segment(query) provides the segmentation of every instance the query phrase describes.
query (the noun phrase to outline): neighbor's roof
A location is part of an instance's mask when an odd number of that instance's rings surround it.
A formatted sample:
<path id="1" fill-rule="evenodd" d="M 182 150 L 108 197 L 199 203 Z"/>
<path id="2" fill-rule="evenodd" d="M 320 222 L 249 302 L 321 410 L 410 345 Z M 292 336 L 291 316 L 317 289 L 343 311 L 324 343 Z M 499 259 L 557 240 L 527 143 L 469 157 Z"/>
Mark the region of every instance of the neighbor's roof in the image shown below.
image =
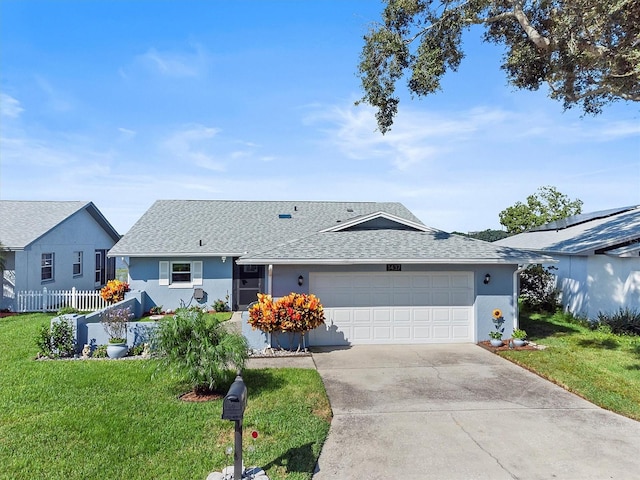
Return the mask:
<path id="1" fill-rule="evenodd" d="M 544 225 L 533 230 L 499 240 L 494 244 L 517 248 L 521 248 L 550 254 L 591 255 L 597 252 L 618 256 L 629 256 L 631 251 L 637 251 L 640 238 L 640 206 L 631 206 L 622 208 L 606 210 L 570 217 L 562 221 Z"/>
<path id="2" fill-rule="evenodd" d="M 116 241 L 121 237 L 92 202 L 80 201 L 24 201 L 0 200 L 0 241 L 4 247 L 13 250 L 21 250 L 75 214 L 84 209 L 93 217 L 112 238 Z"/>
<path id="3" fill-rule="evenodd" d="M 400 203 L 358 202 L 297 202 L 215 201 L 157 201 L 108 254 L 112 256 L 151 257 L 170 256 L 218 256 L 239 257 L 238 264 L 329 263 L 333 264 L 364 263 L 539 263 L 552 261 L 550 257 L 497 246 L 490 243 L 449 234 L 426 226 Z"/>
<path id="4" fill-rule="evenodd" d="M 381 211 L 418 223 L 421 221 L 400 203 L 358 202 L 237 201 L 199 200 L 160 200 L 155 202 L 139 220 L 109 252 L 110 256 L 187 256 L 191 255 L 206 256 L 239 256 L 305 236 L 354 218 Z"/>

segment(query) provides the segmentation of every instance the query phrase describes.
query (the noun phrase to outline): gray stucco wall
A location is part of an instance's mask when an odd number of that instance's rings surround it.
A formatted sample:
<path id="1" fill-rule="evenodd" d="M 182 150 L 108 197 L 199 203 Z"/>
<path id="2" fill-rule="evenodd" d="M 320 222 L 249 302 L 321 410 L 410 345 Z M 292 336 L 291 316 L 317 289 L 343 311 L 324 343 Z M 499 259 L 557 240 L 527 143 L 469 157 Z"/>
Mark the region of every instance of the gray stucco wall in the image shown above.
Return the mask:
<path id="1" fill-rule="evenodd" d="M 181 306 L 182 301 L 185 305 L 196 305 L 209 309 L 214 302 L 219 299 L 225 300 L 229 294 L 229 304 L 232 305 L 232 274 L 233 264 L 230 258 L 223 262 L 220 257 L 155 258 L 129 258 L 129 282 L 131 289 L 144 291 L 147 295 L 146 310 L 154 306 L 161 306 L 166 310 L 174 310 Z M 159 261 L 203 261 L 203 280 L 202 285 L 192 286 L 187 286 L 176 284 L 167 286 L 159 284 Z M 193 299 L 194 288 L 202 288 L 205 293 L 204 299 L 199 302 Z"/>
<path id="2" fill-rule="evenodd" d="M 514 275 L 517 265 L 489 264 L 490 265 L 402 265 L 402 272 L 430 272 L 457 271 L 474 272 L 474 304 L 475 328 L 474 339 L 478 341 L 489 339 L 489 332 L 495 328 L 492 319 L 493 309 L 500 309 L 505 320 L 503 338 L 509 338 L 517 325 L 516 308 L 514 301 Z M 301 293 L 310 293 L 308 281 L 310 272 L 386 272 L 386 265 L 365 265 L 309 266 L 299 265 L 293 266 L 277 265 L 272 268 L 272 296 L 277 297 L 286 295 L 292 292 Z M 256 337 L 257 342 L 253 348 L 264 348 L 264 344 L 269 340 L 265 337 Z M 492 277 L 488 284 L 483 284 L 486 273 Z M 303 285 L 298 287 L 298 278 L 301 274 L 304 278 Z M 251 333 L 243 325 L 243 332 L 255 336 Z"/>
<path id="3" fill-rule="evenodd" d="M 61 223 L 55 228 L 21 251 L 15 251 L 15 287 L 16 291 L 33 290 L 40 290 L 45 286 L 50 290 L 68 290 L 74 287 L 80 290 L 91 290 L 95 288 L 95 250 L 108 250 L 116 243 L 91 216 L 87 211 L 81 210 Z M 54 281 L 41 281 L 41 257 L 43 253 L 54 253 Z M 74 252 L 83 251 L 82 275 L 73 275 Z"/>

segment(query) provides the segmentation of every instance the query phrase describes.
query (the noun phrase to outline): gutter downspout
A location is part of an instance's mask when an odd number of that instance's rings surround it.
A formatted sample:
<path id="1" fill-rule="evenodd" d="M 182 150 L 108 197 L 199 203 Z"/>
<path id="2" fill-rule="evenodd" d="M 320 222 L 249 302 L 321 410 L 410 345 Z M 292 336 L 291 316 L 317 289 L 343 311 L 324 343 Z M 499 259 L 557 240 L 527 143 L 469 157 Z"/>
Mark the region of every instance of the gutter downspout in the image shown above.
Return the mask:
<path id="1" fill-rule="evenodd" d="M 513 326 L 514 329 L 519 328 L 519 309 L 518 305 L 519 287 L 519 274 L 527 268 L 528 264 L 526 265 L 521 265 L 514 271 L 513 276 L 513 311 L 514 315 Z"/>
<path id="2" fill-rule="evenodd" d="M 268 272 L 267 289 L 267 293 L 272 296 L 272 291 L 273 271 L 273 265 L 269 263 L 268 268 Z"/>

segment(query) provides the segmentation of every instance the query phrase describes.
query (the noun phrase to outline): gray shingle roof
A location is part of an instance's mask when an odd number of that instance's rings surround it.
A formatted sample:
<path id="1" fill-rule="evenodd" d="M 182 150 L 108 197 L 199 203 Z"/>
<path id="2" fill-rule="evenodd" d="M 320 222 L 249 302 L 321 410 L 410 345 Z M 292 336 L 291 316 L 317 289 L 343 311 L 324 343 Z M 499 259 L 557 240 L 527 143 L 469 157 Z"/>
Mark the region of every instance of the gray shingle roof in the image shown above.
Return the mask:
<path id="1" fill-rule="evenodd" d="M 162 200 L 154 203 L 150 208 L 110 252 L 110 256 L 234 256 L 241 257 L 238 263 L 411 263 L 521 263 L 550 261 L 550 258 L 446 233 L 426 226 L 400 203 L 358 202 L 305 202 L 285 201 L 277 202 L 194 200 Z M 393 219 L 409 221 L 399 229 L 387 228 Z M 361 228 L 353 227 L 349 220 L 362 219 Z M 377 212 L 387 213 L 376 220 L 370 217 Z M 330 229 L 343 224 L 350 227 L 339 231 Z M 375 224 L 387 226 L 370 229 Z"/>
<path id="2" fill-rule="evenodd" d="M 619 213 L 607 216 L 589 215 L 597 217 L 588 221 L 563 228 L 553 230 L 540 227 L 534 231 L 525 232 L 496 242 L 494 244 L 518 248 L 522 248 L 539 252 L 578 255 L 591 255 L 597 250 L 612 248 L 617 248 L 628 242 L 632 242 L 640 239 L 640 206 Z"/>
<path id="3" fill-rule="evenodd" d="M 36 240 L 71 216 L 83 209 L 87 210 L 115 240 L 119 238 L 118 234 L 91 202 L 81 201 L 24 201 L 0 200 L 0 241 L 8 249 L 22 249 Z"/>
<path id="4" fill-rule="evenodd" d="M 399 202 L 311 202 L 281 201 L 229 201 L 207 200 L 158 200 L 149 209 L 109 253 L 113 256 L 140 256 L 183 255 L 238 256 L 291 240 L 303 237 L 351 218 L 379 211 L 384 211 L 417 223 L 423 223 Z M 292 218 L 279 218 L 280 215 L 290 215 Z"/>
<path id="5" fill-rule="evenodd" d="M 440 231 L 378 230 L 355 230 L 357 231 L 322 232 L 257 253 L 242 257 L 237 263 L 246 264 L 325 263 L 329 264 L 382 263 L 445 263 L 449 264 L 488 263 L 541 263 L 551 260 L 542 255 L 504 247 L 500 247 L 490 243 Z"/>

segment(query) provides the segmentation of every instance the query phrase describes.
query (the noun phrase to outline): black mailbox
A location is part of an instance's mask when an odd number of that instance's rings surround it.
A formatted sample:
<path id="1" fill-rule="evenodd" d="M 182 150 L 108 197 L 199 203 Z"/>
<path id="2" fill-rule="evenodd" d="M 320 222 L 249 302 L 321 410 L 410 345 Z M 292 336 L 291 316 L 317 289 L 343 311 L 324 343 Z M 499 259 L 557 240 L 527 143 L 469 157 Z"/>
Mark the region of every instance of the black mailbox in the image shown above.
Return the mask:
<path id="1" fill-rule="evenodd" d="M 247 402 L 247 389 L 242 377 L 238 375 L 230 387 L 228 393 L 223 399 L 222 414 L 222 419 L 234 421 L 242 421 Z"/>

